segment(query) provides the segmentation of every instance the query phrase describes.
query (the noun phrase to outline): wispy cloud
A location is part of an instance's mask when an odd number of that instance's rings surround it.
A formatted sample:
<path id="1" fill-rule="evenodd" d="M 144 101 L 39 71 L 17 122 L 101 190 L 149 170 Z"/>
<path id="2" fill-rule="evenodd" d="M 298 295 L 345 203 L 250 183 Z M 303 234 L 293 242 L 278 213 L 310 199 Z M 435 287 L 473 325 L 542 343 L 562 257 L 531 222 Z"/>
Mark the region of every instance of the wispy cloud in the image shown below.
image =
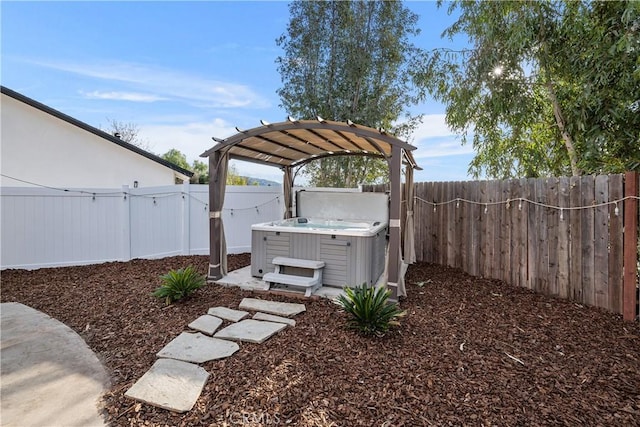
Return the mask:
<path id="1" fill-rule="evenodd" d="M 30 61 L 37 65 L 82 76 L 124 85 L 129 90 L 117 91 L 113 93 L 128 93 L 126 92 L 153 94 L 149 95 L 158 98 L 181 101 L 202 107 L 215 108 L 240 108 L 244 107 L 259 108 L 268 108 L 270 103 L 246 85 L 207 78 L 187 72 L 150 65 L 117 61 L 108 61 L 80 63 L 74 62 L 39 61 Z"/>
<path id="2" fill-rule="evenodd" d="M 161 155 L 173 148 L 177 149 L 185 154 L 190 164 L 194 159 L 202 160 L 199 155 L 214 145 L 213 137 L 225 138 L 236 133 L 234 127 L 229 123 L 222 119 L 212 119 L 214 120 L 203 122 L 189 122 L 181 124 L 140 124 L 140 133 L 143 138 L 149 140 L 152 147 L 153 151 Z"/>
<path id="3" fill-rule="evenodd" d="M 422 122 L 416 129 L 413 135 L 416 141 L 428 138 L 448 136 L 454 135 L 447 125 L 445 119 L 445 114 L 429 114 L 423 116 Z"/>
<path id="4" fill-rule="evenodd" d="M 235 134 L 236 130 L 233 125 L 222 119 L 217 118 L 207 122 L 193 121 L 183 124 L 156 124 L 142 125 L 140 133 L 143 138 L 149 141 L 152 151 L 160 155 L 167 152 L 172 148 L 176 148 L 184 154 L 191 165 L 194 159 L 205 162 L 208 160 L 199 157 L 199 155 L 216 144 L 211 137 L 225 138 Z M 232 161 L 234 166 L 240 175 L 271 180 L 279 183 L 282 179 L 282 172 L 277 168 L 239 161 Z M 295 183 L 300 184 L 300 178 Z"/>
<path id="5" fill-rule="evenodd" d="M 433 114 L 429 115 L 425 115 L 423 121 L 415 131 L 413 135 L 414 139 L 413 143 L 417 148 L 413 155 L 418 159 L 425 159 L 439 157 L 467 155 L 474 152 L 473 147 L 469 145 L 462 145 L 460 139 L 449 128 L 446 123 L 444 114 Z"/>
<path id="6" fill-rule="evenodd" d="M 434 138 L 420 141 L 417 145 L 418 149 L 414 153 L 415 159 L 425 159 L 437 157 L 453 156 L 466 155 L 474 153 L 473 147 L 469 145 L 462 145 L 461 142 L 454 137 L 446 137 L 444 138 Z"/>
<path id="7" fill-rule="evenodd" d="M 147 103 L 166 100 L 167 98 L 161 96 L 149 94 L 134 92 L 103 91 L 96 91 L 88 92 L 80 91 L 81 94 L 87 98 L 92 99 L 115 100 L 137 102 L 143 102 Z"/>
<path id="8" fill-rule="evenodd" d="M 419 164 L 423 169 L 415 172 L 414 178 L 414 182 L 450 181 L 460 181 L 473 179 L 468 173 L 468 166 L 472 156 L 467 157 L 469 158 L 457 157 L 454 162 L 451 158 L 442 157 L 420 161 Z"/>

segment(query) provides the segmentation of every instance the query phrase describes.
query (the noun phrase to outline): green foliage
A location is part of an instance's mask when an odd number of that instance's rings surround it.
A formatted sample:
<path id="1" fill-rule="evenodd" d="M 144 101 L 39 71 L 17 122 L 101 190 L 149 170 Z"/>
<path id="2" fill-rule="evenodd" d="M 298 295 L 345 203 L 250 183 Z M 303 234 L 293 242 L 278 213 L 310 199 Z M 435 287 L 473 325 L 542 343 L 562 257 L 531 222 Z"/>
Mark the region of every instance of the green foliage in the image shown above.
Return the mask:
<path id="1" fill-rule="evenodd" d="M 189 266 L 183 269 L 172 270 L 161 277 L 162 281 L 162 285 L 154 291 L 152 295 L 159 298 L 164 298 L 167 305 L 187 297 L 205 284 L 205 276 L 199 275 L 194 267 Z"/>
<path id="2" fill-rule="evenodd" d="M 629 169 L 640 169 L 640 75 L 638 71 L 640 38 L 640 3 L 632 1 L 528 1 L 518 2 L 454 1 L 449 4 L 449 13 L 459 13 L 457 21 L 443 33 L 443 37 L 467 36 L 473 48 L 459 52 L 437 49 L 425 55 L 416 82 L 435 98 L 446 105 L 447 124 L 462 136 L 463 143 L 472 142 L 477 154 L 470 167 L 470 172 L 477 177 L 481 175 L 498 178 L 620 172 Z"/>
<path id="3" fill-rule="evenodd" d="M 378 158 L 361 156 L 340 156 L 332 158 L 323 159 L 309 163 L 301 172 L 308 180 L 311 186 L 346 188 L 354 188 L 361 184 L 380 184 L 385 182 L 388 175 L 388 167 L 387 162 Z"/>
<path id="4" fill-rule="evenodd" d="M 194 174 L 190 182 L 196 184 L 208 184 L 209 182 L 208 168 L 208 164 L 204 162 L 198 160 L 194 160 L 192 167 Z"/>
<path id="5" fill-rule="evenodd" d="M 349 323 L 350 327 L 356 329 L 365 335 L 382 335 L 392 326 L 399 325 L 399 319 L 407 313 L 400 309 L 396 303 L 389 303 L 388 299 L 391 294 L 391 291 L 382 287 L 368 287 L 364 283 L 362 286 L 354 288 L 346 287 L 344 288 L 346 295 L 339 295 L 337 302 L 347 313 L 349 313 L 352 317 Z"/>
<path id="6" fill-rule="evenodd" d="M 163 159 L 168 161 L 184 169 L 190 170 L 190 168 L 185 155 L 177 149 L 172 148 L 161 156 Z"/>
<path id="7" fill-rule="evenodd" d="M 246 177 L 240 176 L 236 168 L 232 165 L 230 165 L 227 170 L 227 174 L 226 185 L 234 185 L 241 186 L 248 185 L 248 181 Z"/>
<path id="8" fill-rule="evenodd" d="M 403 129 L 411 130 L 417 123 L 417 118 L 409 117 L 407 108 L 417 103 L 418 97 L 411 84 L 411 64 L 420 50 L 409 41 L 409 37 L 418 35 L 417 16 L 399 2 L 381 1 L 297 1 L 290 3 L 290 20 L 285 34 L 278 38 L 277 43 L 285 52 L 277 61 L 283 85 L 278 91 L 282 105 L 289 115 L 302 119 L 321 117 L 328 120 L 343 121 L 351 120 L 355 123 L 396 132 Z M 358 156 L 342 156 L 321 159 L 310 163 L 302 170 L 312 186 L 354 187 L 361 183 L 376 183 L 387 176 L 387 163 L 379 158 L 362 158 Z M 403 116 L 408 117 L 408 122 L 393 129 Z"/>
<path id="9" fill-rule="evenodd" d="M 185 155 L 180 151 L 178 149 L 172 148 L 161 156 L 164 159 L 184 169 L 190 170 L 194 172 L 194 175 L 190 178 L 190 183 L 195 184 L 209 184 L 209 178 L 208 163 L 197 160 L 194 160 L 192 165 L 189 164 Z"/>

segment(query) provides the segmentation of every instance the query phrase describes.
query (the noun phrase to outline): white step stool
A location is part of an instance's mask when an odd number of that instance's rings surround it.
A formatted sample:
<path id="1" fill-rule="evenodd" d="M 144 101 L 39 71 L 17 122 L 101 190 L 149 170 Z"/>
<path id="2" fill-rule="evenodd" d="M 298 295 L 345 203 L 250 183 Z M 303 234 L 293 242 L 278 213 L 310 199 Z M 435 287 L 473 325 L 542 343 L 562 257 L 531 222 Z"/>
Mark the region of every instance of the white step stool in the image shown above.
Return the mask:
<path id="1" fill-rule="evenodd" d="M 312 292 L 322 286 L 322 270 L 326 264 L 322 261 L 309 260 L 283 257 L 275 257 L 272 262 L 275 266 L 275 272 L 264 274 L 263 279 L 266 284 L 264 289 L 269 290 L 272 284 L 276 283 L 306 288 L 305 297 L 311 296 Z M 313 276 L 302 276 L 294 274 L 285 274 L 286 267 L 303 270 L 312 270 Z"/>

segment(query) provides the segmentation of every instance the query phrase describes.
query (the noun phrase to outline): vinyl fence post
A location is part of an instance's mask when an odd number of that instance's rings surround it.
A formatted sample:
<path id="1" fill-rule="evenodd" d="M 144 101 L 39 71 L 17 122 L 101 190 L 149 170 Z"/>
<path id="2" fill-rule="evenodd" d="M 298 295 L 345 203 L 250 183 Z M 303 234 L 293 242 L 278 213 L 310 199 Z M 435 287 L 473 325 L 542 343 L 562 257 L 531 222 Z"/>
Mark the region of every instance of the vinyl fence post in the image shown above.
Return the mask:
<path id="1" fill-rule="evenodd" d="M 182 197 L 183 201 L 182 206 L 182 255 L 191 255 L 190 240 L 190 218 L 191 214 L 190 191 L 190 184 L 188 180 L 182 184 Z"/>
<path id="2" fill-rule="evenodd" d="M 123 185 L 122 190 L 121 219 L 121 261 L 131 261 L 131 210 L 131 197 L 129 185 Z"/>

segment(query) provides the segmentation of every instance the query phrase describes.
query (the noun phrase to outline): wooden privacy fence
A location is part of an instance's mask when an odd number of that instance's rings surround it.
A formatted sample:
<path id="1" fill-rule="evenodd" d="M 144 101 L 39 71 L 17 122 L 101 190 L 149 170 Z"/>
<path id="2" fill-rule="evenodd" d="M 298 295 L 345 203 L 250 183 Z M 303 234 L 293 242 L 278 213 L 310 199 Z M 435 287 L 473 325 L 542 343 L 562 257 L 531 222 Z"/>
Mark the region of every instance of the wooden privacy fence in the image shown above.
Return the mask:
<path id="1" fill-rule="evenodd" d="M 638 222 L 638 174 L 631 172 L 627 174 L 493 181 L 433 182 L 416 183 L 414 205 L 416 254 L 417 260 L 460 268 L 471 275 L 498 279 L 517 286 L 526 287 L 547 295 L 554 295 L 623 314 L 625 319 L 632 320 L 637 316 Z M 363 191 L 386 191 L 384 186 L 364 186 Z"/>

